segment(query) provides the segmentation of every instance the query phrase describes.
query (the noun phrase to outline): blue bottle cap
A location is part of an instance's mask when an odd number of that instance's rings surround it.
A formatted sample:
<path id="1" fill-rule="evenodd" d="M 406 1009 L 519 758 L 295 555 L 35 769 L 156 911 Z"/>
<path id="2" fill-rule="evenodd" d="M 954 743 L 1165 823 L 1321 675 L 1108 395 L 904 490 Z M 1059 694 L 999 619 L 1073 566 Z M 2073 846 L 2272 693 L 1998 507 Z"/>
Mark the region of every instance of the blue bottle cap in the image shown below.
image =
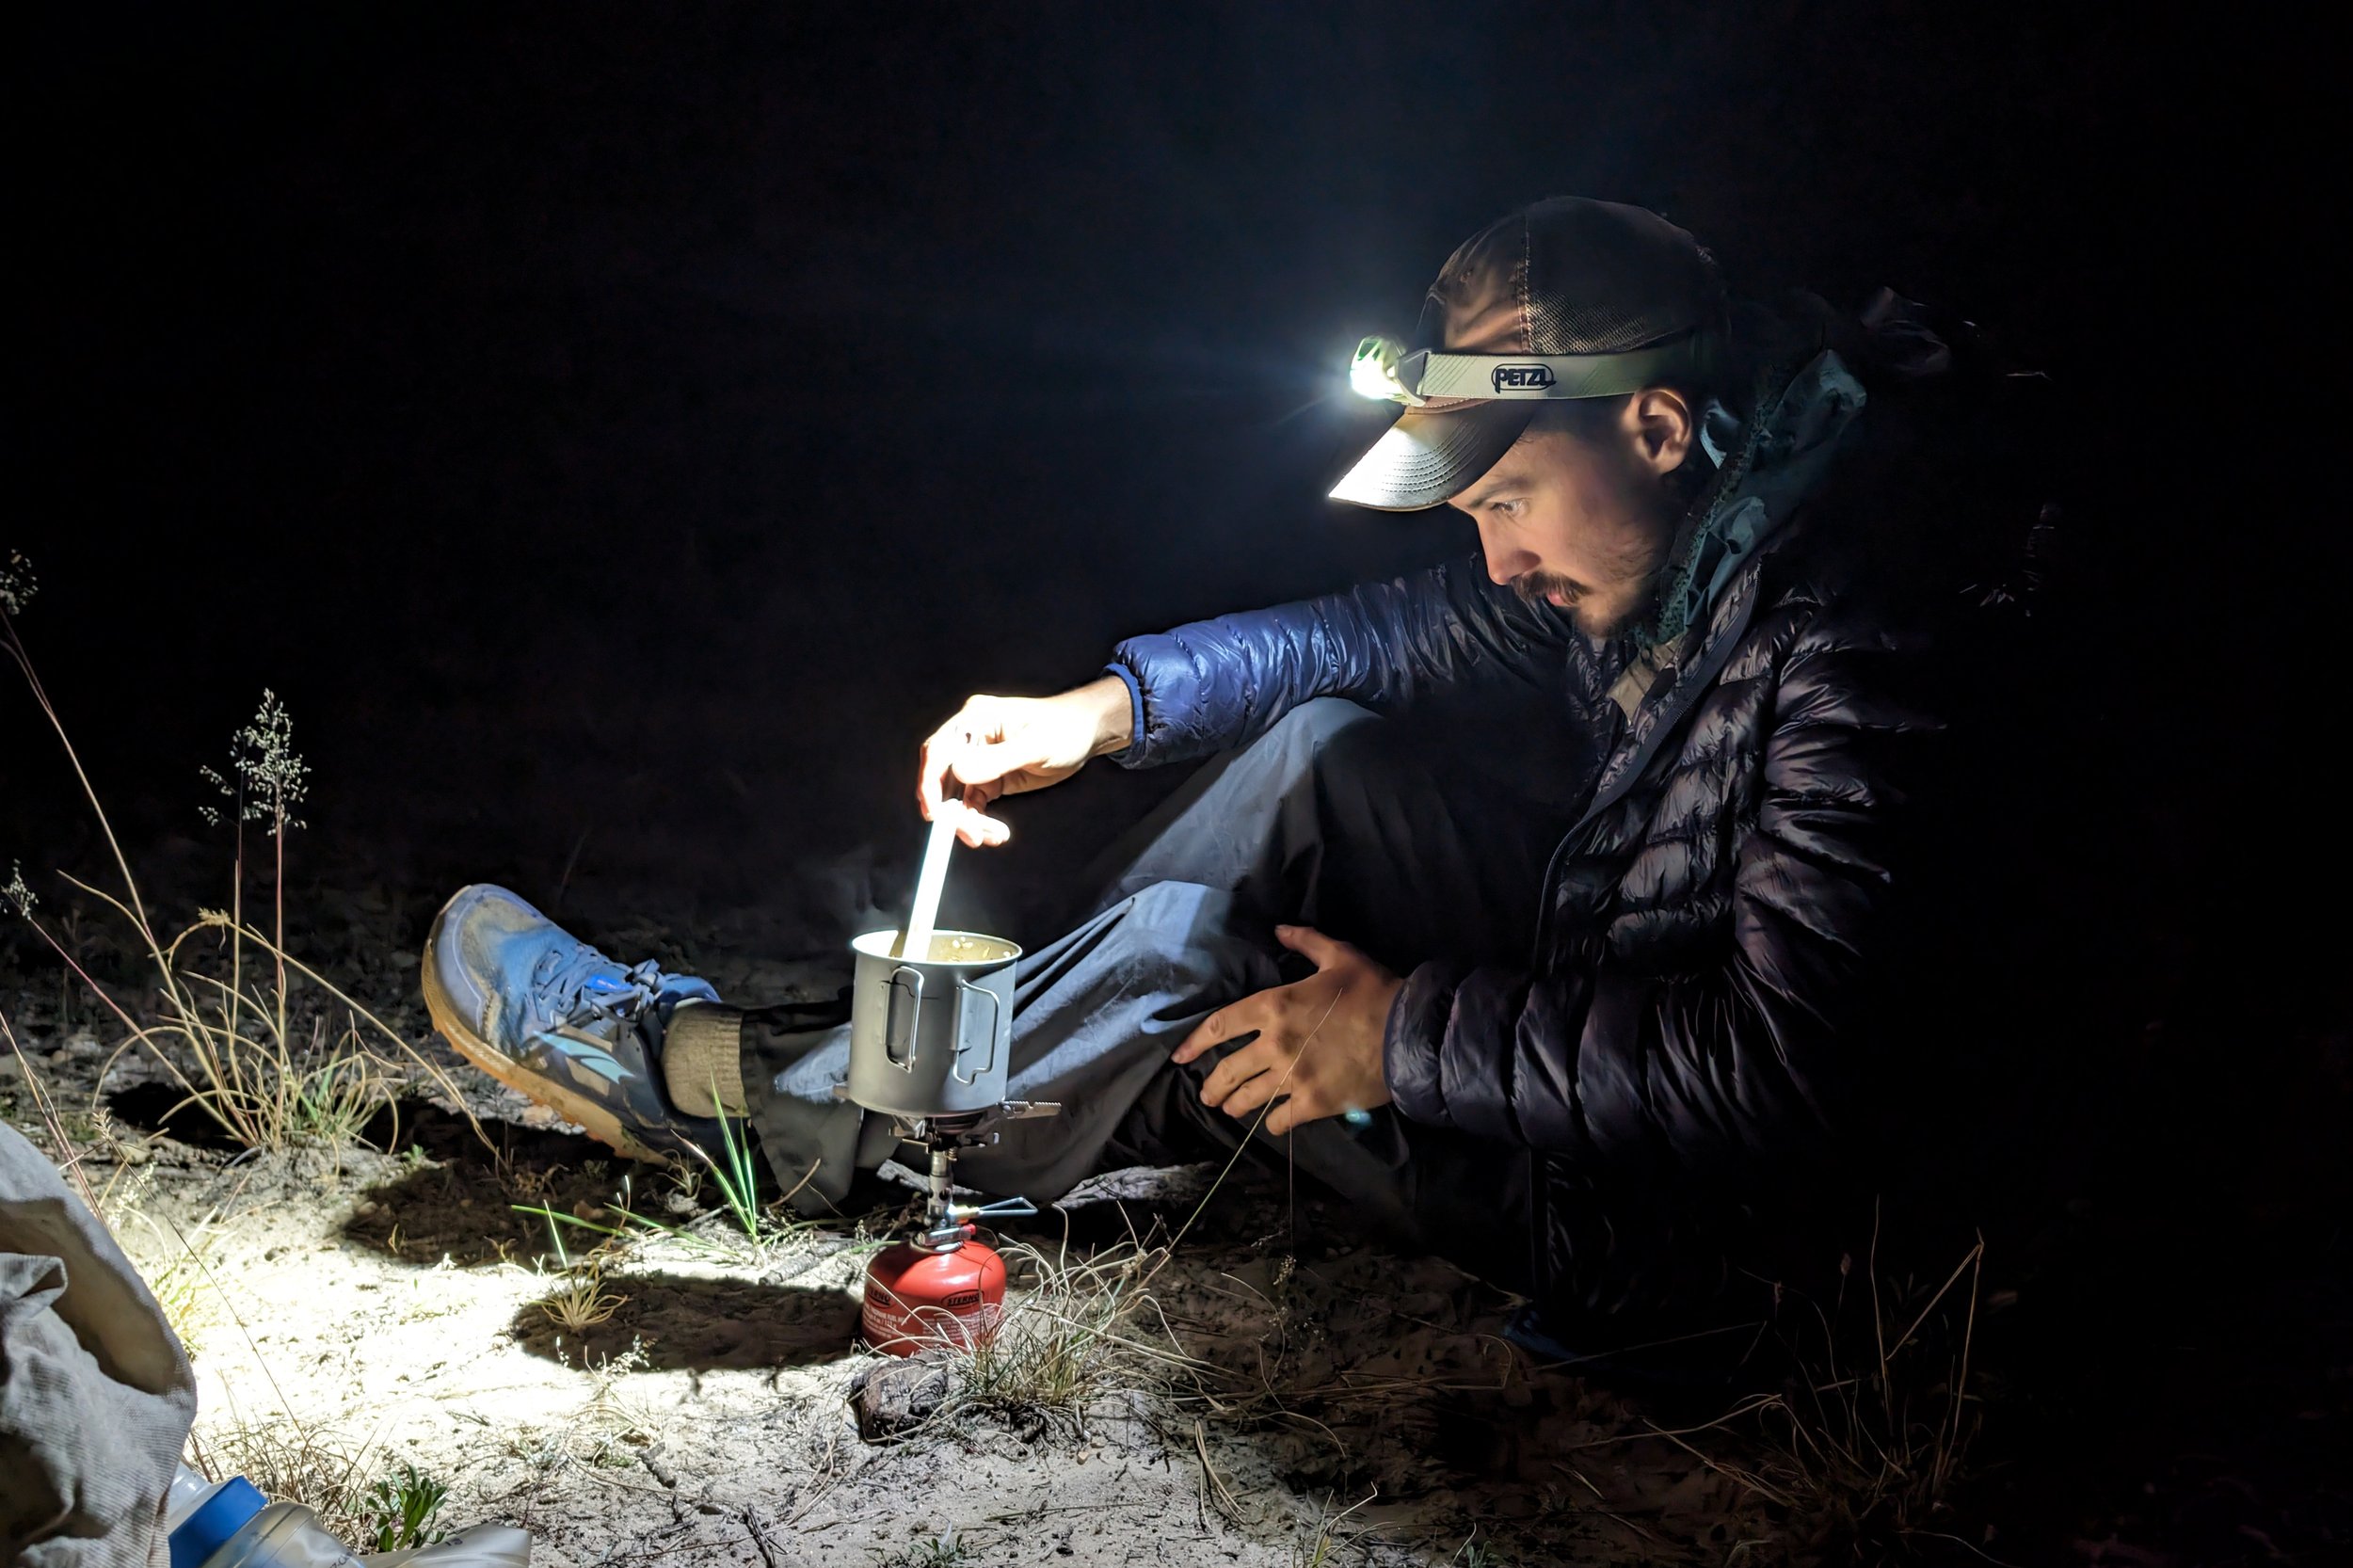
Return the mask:
<path id="1" fill-rule="evenodd" d="M 170 1568 L 199 1568 L 267 1505 L 264 1496 L 241 1475 L 226 1481 L 178 1527 L 168 1537 Z"/>

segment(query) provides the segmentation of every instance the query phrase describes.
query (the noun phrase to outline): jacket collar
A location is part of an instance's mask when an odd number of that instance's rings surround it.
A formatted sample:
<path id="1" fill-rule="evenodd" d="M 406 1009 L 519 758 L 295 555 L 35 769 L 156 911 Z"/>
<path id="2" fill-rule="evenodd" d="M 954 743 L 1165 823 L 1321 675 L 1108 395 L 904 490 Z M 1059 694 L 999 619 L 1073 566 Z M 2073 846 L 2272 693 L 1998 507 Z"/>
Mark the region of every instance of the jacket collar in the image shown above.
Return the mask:
<path id="1" fill-rule="evenodd" d="M 1823 350 L 1795 368 L 1770 367 L 1759 373 L 1752 416 L 1680 528 L 1657 609 L 1637 637 L 1637 662 L 1669 666 L 1694 629 L 1706 626 L 1735 578 L 1785 526 L 1825 472 L 1842 435 L 1867 402 L 1864 388 L 1836 350 Z"/>
<path id="2" fill-rule="evenodd" d="M 1689 695 L 1714 677 L 1726 646 L 1747 625 L 1764 556 L 1789 536 L 1788 522 L 1822 478 L 1842 435 L 1867 401 L 1863 387 L 1836 352 L 1825 350 L 1796 369 L 1761 373 L 1756 410 L 1686 520 L 1657 612 L 1635 639 L 1627 664 L 1608 694 L 1628 722 L 1602 784 L 1605 789 L 1645 746 L 1648 739 L 1687 707 Z"/>

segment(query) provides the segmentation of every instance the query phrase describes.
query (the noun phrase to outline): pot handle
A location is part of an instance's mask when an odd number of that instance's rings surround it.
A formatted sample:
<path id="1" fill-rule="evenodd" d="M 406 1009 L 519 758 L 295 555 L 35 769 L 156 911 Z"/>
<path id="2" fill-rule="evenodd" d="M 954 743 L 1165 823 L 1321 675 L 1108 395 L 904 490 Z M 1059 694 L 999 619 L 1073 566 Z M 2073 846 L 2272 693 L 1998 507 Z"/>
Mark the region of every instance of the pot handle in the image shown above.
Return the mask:
<path id="1" fill-rule="evenodd" d="M 893 970 L 887 983 L 888 995 L 883 1041 L 886 1059 L 890 1064 L 911 1074 L 915 1061 L 924 979 L 920 971 L 905 965 Z M 903 988 L 901 983 L 903 977 L 910 983 L 904 989 L 909 998 L 906 1017 L 904 1058 L 893 1048 L 899 1032 L 893 1027 L 899 1016 L 898 1000 Z"/>
<path id="2" fill-rule="evenodd" d="M 963 1011 L 960 1000 L 958 1017 L 959 1030 L 956 1059 L 951 1065 L 951 1075 L 960 1083 L 969 1086 L 994 1068 L 1001 1005 L 995 992 L 985 987 L 974 985 L 959 978 L 957 982 L 960 999 L 982 998 L 988 1001 L 991 1016 L 987 1034 L 988 1057 L 969 1078 L 959 1070 L 965 1050 L 962 1028 Z"/>

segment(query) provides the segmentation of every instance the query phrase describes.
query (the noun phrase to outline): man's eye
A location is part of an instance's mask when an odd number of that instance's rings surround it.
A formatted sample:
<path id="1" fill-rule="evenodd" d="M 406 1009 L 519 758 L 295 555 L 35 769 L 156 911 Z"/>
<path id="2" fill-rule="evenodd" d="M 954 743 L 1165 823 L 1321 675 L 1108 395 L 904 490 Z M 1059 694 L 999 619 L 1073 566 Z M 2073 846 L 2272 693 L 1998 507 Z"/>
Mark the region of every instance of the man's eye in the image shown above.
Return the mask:
<path id="1" fill-rule="evenodd" d="M 1517 500 L 1491 502 L 1491 509 L 1498 515 L 1516 518 L 1519 514 L 1523 504 Z"/>

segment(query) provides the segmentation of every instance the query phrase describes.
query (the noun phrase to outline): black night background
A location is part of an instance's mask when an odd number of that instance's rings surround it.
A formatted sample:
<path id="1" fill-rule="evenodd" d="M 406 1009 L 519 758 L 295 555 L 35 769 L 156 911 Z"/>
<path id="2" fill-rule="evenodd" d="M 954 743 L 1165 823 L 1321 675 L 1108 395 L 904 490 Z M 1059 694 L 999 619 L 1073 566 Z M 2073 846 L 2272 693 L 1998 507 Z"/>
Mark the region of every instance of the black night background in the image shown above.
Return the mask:
<path id="1" fill-rule="evenodd" d="M 1805 287 L 1849 307 L 1881 285 L 1965 312 L 2049 376 L 2067 571 L 2049 680 L 2076 722 L 2046 819 L 2020 825 L 2071 950 L 2035 1033 L 2066 1087 L 2047 1188 L 1988 1216 L 1987 1286 L 2017 1293 L 1986 1325 L 1985 1434 L 1945 1524 L 1973 1550 L 1909 1541 L 1924 1560 L 2153 1564 L 2328 1560 L 2346 1549 L 2347 1309 L 2342 1118 L 2351 1105 L 2329 736 L 2297 696 L 2321 655 L 2333 445 L 2281 348 L 2321 344 L 2333 300 L 2268 260 L 2302 232 L 2282 151 L 2311 144 L 2306 97 L 2226 29 L 2165 39 L 2152 11 L 1404 4 L 1341 7 L 550 6 L 56 12 L 11 49 L 10 372 L 1 546 L 32 561 L 40 590 L 16 622 L 151 897 L 185 912 L 217 902 L 227 843 L 199 774 L 272 690 L 313 774 L 285 891 L 302 944 L 400 991 L 428 920 L 450 888 L 496 880 L 591 935 L 649 932 L 670 960 L 822 956 L 905 893 L 922 839 L 912 798 L 916 744 L 971 690 L 1045 695 L 1094 675 L 1118 637 L 1405 570 L 1475 545 L 1462 518 L 1361 514 L 1322 496 L 1384 417 L 1339 378 L 1360 334 L 1407 329 L 1429 274 L 1464 233 L 1536 196 L 1578 192 L 1656 207 L 1711 245 L 1738 294 Z M 56 873 L 112 874 L 66 757 L 11 668 L 0 671 L 0 873 L 18 861 L 48 916 L 104 921 Z M 1010 809 L 1016 843 L 951 889 L 975 922 L 1071 868 L 1175 781 L 1105 769 Z M 0 998 L 58 992 L 56 957 L 16 929 L 0 937 Z"/>

